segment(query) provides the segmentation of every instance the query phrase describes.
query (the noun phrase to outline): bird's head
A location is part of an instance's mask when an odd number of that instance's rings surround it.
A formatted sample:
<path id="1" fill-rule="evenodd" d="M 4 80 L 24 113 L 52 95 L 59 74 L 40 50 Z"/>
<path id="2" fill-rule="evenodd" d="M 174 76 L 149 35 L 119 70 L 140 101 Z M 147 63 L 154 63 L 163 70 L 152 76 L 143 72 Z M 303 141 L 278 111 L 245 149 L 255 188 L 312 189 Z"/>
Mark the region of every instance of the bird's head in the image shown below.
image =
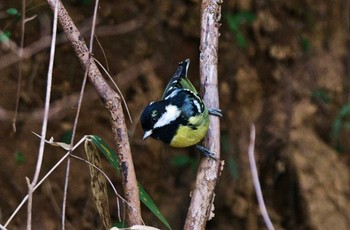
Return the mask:
<path id="1" fill-rule="evenodd" d="M 152 102 L 145 108 L 141 116 L 141 124 L 144 131 L 144 134 L 143 139 L 145 139 L 151 136 L 157 139 L 159 139 L 160 138 L 154 135 L 155 131 L 164 128 L 168 125 L 169 125 L 173 122 L 179 117 L 181 113 L 181 109 L 179 108 L 175 105 L 170 104 L 168 100 L 161 100 L 163 101 Z"/>

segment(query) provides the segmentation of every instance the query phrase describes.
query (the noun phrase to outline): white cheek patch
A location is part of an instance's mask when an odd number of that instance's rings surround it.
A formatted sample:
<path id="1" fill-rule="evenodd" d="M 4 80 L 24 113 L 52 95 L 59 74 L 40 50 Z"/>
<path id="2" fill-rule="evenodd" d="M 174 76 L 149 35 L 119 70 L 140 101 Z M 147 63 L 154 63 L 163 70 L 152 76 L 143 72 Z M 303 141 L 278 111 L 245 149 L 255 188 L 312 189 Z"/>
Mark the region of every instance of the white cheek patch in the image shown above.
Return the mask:
<path id="1" fill-rule="evenodd" d="M 165 111 L 155 124 L 154 127 L 155 128 L 161 127 L 171 123 L 171 122 L 175 120 L 180 116 L 181 112 L 181 111 L 177 106 L 173 105 L 168 105 L 165 107 L 166 113 Z"/>

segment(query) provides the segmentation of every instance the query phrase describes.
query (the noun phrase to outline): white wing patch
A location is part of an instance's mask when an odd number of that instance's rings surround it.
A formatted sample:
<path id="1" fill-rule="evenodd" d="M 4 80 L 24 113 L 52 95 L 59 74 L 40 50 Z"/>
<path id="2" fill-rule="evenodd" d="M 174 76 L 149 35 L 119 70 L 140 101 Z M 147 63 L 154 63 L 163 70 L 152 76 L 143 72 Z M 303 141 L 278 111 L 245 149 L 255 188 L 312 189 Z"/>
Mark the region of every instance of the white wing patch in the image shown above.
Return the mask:
<path id="1" fill-rule="evenodd" d="M 185 90 L 189 92 L 191 92 L 189 93 L 197 99 L 192 100 L 194 101 L 193 102 L 196 107 L 198 112 L 201 113 L 203 112 L 203 107 L 200 103 L 201 99 L 198 95 L 190 90 L 186 89 Z"/>
<path id="2" fill-rule="evenodd" d="M 198 101 L 197 100 L 193 100 L 194 105 L 197 107 L 197 111 L 200 113 L 202 113 L 202 110 L 200 105 Z"/>
<path id="3" fill-rule="evenodd" d="M 165 111 L 155 124 L 154 127 L 155 128 L 162 127 L 169 124 L 173 121 L 177 119 L 180 116 L 181 112 L 181 111 L 177 106 L 173 105 L 170 104 L 165 107 L 166 113 Z"/>

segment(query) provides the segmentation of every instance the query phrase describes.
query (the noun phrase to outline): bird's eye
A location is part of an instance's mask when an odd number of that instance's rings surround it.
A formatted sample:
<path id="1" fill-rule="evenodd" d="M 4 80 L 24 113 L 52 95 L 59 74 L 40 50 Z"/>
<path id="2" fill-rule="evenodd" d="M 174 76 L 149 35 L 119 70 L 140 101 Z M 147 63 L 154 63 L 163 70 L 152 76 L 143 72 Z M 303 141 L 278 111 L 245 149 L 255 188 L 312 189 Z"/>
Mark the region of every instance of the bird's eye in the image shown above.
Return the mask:
<path id="1" fill-rule="evenodd" d="M 158 113 L 157 110 L 153 110 L 151 114 L 152 120 L 154 122 L 158 121 L 157 120 Z"/>

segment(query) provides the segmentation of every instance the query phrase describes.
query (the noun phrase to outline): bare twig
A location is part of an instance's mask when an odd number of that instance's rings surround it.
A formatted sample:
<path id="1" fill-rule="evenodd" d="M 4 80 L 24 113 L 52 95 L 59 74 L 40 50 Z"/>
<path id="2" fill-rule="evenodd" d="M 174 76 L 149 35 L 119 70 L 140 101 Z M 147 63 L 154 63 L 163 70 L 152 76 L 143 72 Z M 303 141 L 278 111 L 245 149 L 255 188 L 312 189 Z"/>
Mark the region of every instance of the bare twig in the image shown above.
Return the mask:
<path id="1" fill-rule="evenodd" d="M 31 183 L 28 187 L 29 187 L 29 198 L 28 206 L 27 225 L 27 229 L 29 230 L 31 229 L 32 203 L 31 205 L 32 200 L 32 196 L 33 190 L 38 181 L 44 154 L 45 142 L 46 133 L 47 129 L 48 117 L 50 105 L 51 92 L 52 84 L 52 77 L 54 60 L 55 52 L 56 41 L 57 27 L 57 21 L 58 9 L 57 4 L 54 8 L 54 12 L 53 27 L 50 56 L 50 60 L 48 69 L 47 80 L 46 90 L 45 105 L 43 121 L 42 128 L 41 137 L 38 156 L 36 168 L 35 173 L 33 179 Z"/>
<path id="2" fill-rule="evenodd" d="M 106 36 L 112 36 L 127 33 L 136 30 L 142 26 L 142 20 L 138 19 L 133 19 L 116 25 L 100 26 L 96 28 L 96 35 L 101 37 Z M 0 70 L 6 67 L 16 63 L 21 60 L 20 57 L 20 49 L 15 42 L 9 40 L 4 43 L 8 49 L 9 49 L 13 52 L 0 57 Z M 44 36 L 27 47 L 23 48 L 22 59 L 27 59 L 36 54 L 44 50 L 50 46 L 51 42 L 51 36 Z M 65 37 L 64 33 L 57 35 L 56 44 L 61 44 L 67 41 Z M 80 29 L 81 33 L 84 35 L 91 29 L 83 24 Z"/>
<path id="3" fill-rule="evenodd" d="M 121 165 L 123 181 L 122 182 L 125 198 L 134 208 L 127 206 L 127 221 L 129 225 L 142 224 L 141 218 L 140 203 L 137 183 L 132 158 L 123 111 L 120 96 L 107 84 L 93 59 L 90 59 L 90 54 L 82 36 L 75 25 L 62 4 L 61 1 L 57 0 L 59 10 L 58 19 L 66 35 L 69 42 L 70 42 L 84 69 L 89 69 L 88 73 L 89 79 L 104 102 L 106 107 L 111 114 L 112 122 L 112 130 L 117 148 L 117 153 Z M 55 5 L 53 0 L 47 0 L 53 11 Z"/>
<path id="4" fill-rule="evenodd" d="M 34 191 L 50 176 L 52 172 L 54 172 L 58 166 L 60 166 L 63 161 L 68 157 L 70 153 L 68 152 L 54 165 L 38 183 L 34 186 L 33 191 Z M 4 227 L 7 227 L 12 220 L 23 206 L 28 199 L 29 195 L 28 195 L 23 198 L 22 202 L 18 205 L 16 209 L 9 218 L 5 224 Z M 73 148 L 72 150 L 76 149 L 85 139 L 81 139 Z"/>
<path id="5" fill-rule="evenodd" d="M 70 143 L 70 153 L 72 150 L 72 148 L 74 144 L 74 140 L 76 132 L 78 122 L 81 109 L 82 102 L 86 84 L 87 80 L 88 72 L 90 68 L 90 65 L 91 55 L 89 55 L 88 62 L 88 66 L 86 67 L 83 80 L 79 97 L 78 105 L 76 114 L 73 127 L 71 140 Z M 66 207 L 67 193 L 69 180 L 70 164 L 70 159 L 69 157 L 67 161 L 66 172 L 64 191 L 64 195 L 62 207 L 62 230 L 66 229 L 65 228 L 65 217 Z M 89 50 L 89 54 L 91 54 L 93 49 L 93 40 L 95 31 L 97 12 L 98 7 L 99 3 L 99 0 L 95 0 L 95 5 L 91 32 L 90 39 Z"/>
<path id="6" fill-rule="evenodd" d="M 26 5 L 26 1 L 24 0 L 22 0 L 22 4 L 21 23 L 21 36 L 19 53 L 19 57 L 20 61 L 18 67 L 18 80 L 17 87 L 16 98 L 15 113 L 12 122 L 13 131 L 16 132 L 16 124 L 18 112 L 19 107 L 20 95 L 22 80 L 22 71 L 23 57 L 24 39 L 25 29 Z"/>
<path id="7" fill-rule="evenodd" d="M 203 0 L 201 10 L 201 29 L 200 52 L 200 67 L 201 89 L 204 94 L 203 98 L 205 103 L 208 108 L 219 108 L 219 101 L 217 83 L 218 44 L 219 30 L 219 22 L 221 14 L 221 0 Z M 184 229 L 205 229 L 206 223 L 212 216 L 212 208 L 214 197 L 214 190 L 218 178 L 220 167 L 220 162 L 209 158 L 203 158 L 200 163 L 198 171 L 194 190 L 192 192 L 192 197 L 191 202 L 187 216 Z M 219 118 L 211 115 L 210 120 L 210 125 L 208 133 L 204 140 L 204 144 L 208 149 L 216 154 L 215 158 L 220 159 L 220 127 Z"/>
<path id="8" fill-rule="evenodd" d="M 255 162 L 254 152 L 255 140 L 255 135 L 256 137 L 255 131 L 255 127 L 252 123 L 250 131 L 250 141 L 248 151 L 249 160 L 252 176 L 253 182 L 255 189 L 259 206 L 262 215 L 268 230 L 274 230 L 273 224 L 272 223 L 267 212 L 262 193 L 258 175 L 257 168 Z"/>
<path id="9" fill-rule="evenodd" d="M 109 178 L 104 171 L 100 170 L 99 168 L 87 161 L 73 154 L 69 151 L 63 156 L 62 156 L 60 160 L 51 168 L 35 186 L 33 189 L 34 192 L 43 182 L 47 180 L 47 179 L 63 162 L 65 160 L 70 156 L 77 159 L 81 160 L 90 165 L 98 170 L 105 176 L 116 196 L 118 209 L 119 211 L 119 200 L 117 199 L 121 199 L 123 203 L 130 206 L 133 209 L 132 204 L 128 203 L 124 198 L 120 196 L 118 192 L 112 182 Z M 6 223 L 2 226 L 5 230 L 10 223 L 28 199 L 29 197 L 27 194 L 23 199 L 21 203 L 18 205 L 16 209 L 9 218 Z M 72 148 L 72 152 L 73 151 L 83 143 L 86 139 L 86 137 L 84 137 Z"/>

